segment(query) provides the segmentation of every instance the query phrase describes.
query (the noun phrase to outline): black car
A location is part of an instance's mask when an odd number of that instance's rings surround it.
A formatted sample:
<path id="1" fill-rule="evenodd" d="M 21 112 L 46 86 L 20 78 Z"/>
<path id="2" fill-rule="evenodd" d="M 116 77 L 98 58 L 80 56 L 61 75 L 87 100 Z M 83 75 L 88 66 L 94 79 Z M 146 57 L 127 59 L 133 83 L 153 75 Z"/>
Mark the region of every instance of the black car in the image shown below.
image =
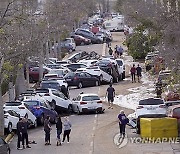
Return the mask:
<path id="1" fill-rule="evenodd" d="M 92 43 L 96 44 L 97 43 L 98 44 L 103 43 L 102 40 L 101 40 L 97 37 L 91 32 L 87 30 L 79 28 L 79 30 L 78 28 L 75 32 L 76 35 L 80 35 L 91 40 Z"/>
<path id="2" fill-rule="evenodd" d="M 50 80 L 46 80 L 48 81 L 42 81 L 40 85 L 40 88 L 43 89 L 49 89 L 47 88 L 55 89 L 59 91 L 61 91 L 61 87 L 59 83 L 57 81 L 53 80 L 54 81 Z"/>
<path id="3" fill-rule="evenodd" d="M 100 82 L 98 78 L 94 76 L 89 74 L 90 73 L 83 72 L 79 72 L 75 73 L 77 72 L 73 73 L 75 72 L 71 72 L 69 73 L 64 77 L 68 84 L 68 86 L 78 86 L 76 87 L 80 88 L 88 86 L 99 86 L 100 84 Z"/>
<path id="4" fill-rule="evenodd" d="M 10 154 L 10 150 L 11 151 L 9 146 L 4 140 L 4 139 L 0 137 L 0 154 Z"/>
<path id="5" fill-rule="evenodd" d="M 79 68 L 83 68 L 88 67 L 84 64 L 78 63 L 73 63 L 65 66 L 67 67 L 67 68 L 74 72 Z"/>
<path id="6" fill-rule="evenodd" d="M 120 81 L 119 80 L 119 75 L 117 66 L 110 61 L 108 60 L 101 60 L 99 61 L 93 65 L 98 66 L 99 66 L 101 70 L 102 70 L 107 73 L 113 77 L 113 81 L 116 82 Z"/>

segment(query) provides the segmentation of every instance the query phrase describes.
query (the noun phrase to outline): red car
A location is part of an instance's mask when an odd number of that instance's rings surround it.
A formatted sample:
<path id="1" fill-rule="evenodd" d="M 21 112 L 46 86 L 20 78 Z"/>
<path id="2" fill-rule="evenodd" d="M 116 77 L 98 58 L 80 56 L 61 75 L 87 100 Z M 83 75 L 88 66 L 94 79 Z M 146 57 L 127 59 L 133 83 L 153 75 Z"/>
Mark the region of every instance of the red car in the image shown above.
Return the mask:
<path id="1" fill-rule="evenodd" d="M 30 83 L 31 83 L 39 81 L 39 67 L 33 67 L 29 69 L 29 79 Z M 48 73 L 48 70 L 44 68 L 43 69 L 43 76 Z"/>
<path id="2" fill-rule="evenodd" d="M 82 36 L 78 35 L 75 35 L 71 37 L 75 39 L 74 40 L 77 46 L 78 45 L 87 45 L 91 44 L 91 40 Z"/>

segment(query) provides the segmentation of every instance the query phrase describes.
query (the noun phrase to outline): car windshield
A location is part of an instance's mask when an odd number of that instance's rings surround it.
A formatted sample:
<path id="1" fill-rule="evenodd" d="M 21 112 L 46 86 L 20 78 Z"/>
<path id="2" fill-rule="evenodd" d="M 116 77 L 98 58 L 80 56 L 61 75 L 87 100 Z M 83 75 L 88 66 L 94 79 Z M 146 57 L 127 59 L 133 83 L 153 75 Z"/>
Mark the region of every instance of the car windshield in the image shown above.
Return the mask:
<path id="1" fill-rule="evenodd" d="M 21 102 L 6 102 L 5 105 L 8 106 L 18 106 L 22 104 Z"/>
<path id="2" fill-rule="evenodd" d="M 123 64 L 124 63 L 120 60 L 116 60 L 119 66 L 122 66 Z"/>
<path id="3" fill-rule="evenodd" d="M 84 96 L 82 99 L 82 101 L 90 101 L 99 100 L 101 99 L 97 96 Z"/>
<path id="4" fill-rule="evenodd" d="M 64 77 L 64 78 L 69 77 L 73 77 L 75 73 L 71 72 L 67 73 Z"/>
<path id="5" fill-rule="evenodd" d="M 39 102 L 37 101 L 24 101 L 25 104 L 29 106 L 35 106 L 39 105 Z"/>
<path id="6" fill-rule="evenodd" d="M 59 84 L 58 83 L 54 83 L 51 82 L 47 83 L 41 83 L 41 88 L 46 89 L 48 88 L 57 89 L 59 88 Z"/>
<path id="7" fill-rule="evenodd" d="M 36 93 L 49 93 L 49 90 L 47 89 L 38 89 L 37 88 Z"/>
<path id="8" fill-rule="evenodd" d="M 66 39 L 65 42 L 66 43 L 71 43 L 71 40 L 70 39 Z"/>
<path id="9" fill-rule="evenodd" d="M 155 99 L 151 98 L 153 99 L 149 99 L 141 100 L 139 101 L 139 105 L 157 105 L 164 104 L 163 100 L 159 99 Z"/>

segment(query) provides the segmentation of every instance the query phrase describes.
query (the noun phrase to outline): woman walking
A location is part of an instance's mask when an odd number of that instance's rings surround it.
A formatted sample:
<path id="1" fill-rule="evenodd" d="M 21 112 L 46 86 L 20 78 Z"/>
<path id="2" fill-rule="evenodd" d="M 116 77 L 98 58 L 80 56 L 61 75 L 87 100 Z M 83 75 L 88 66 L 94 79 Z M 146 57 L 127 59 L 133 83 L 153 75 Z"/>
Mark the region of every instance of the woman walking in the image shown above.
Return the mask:
<path id="1" fill-rule="evenodd" d="M 44 126 L 45 136 L 45 145 L 51 145 L 50 142 L 50 132 L 52 128 L 51 127 L 50 120 L 50 116 L 47 116 L 44 122 Z"/>
<path id="2" fill-rule="evenodd" d="M 66 135 L 67 137 L 67 143 L 69 143 L 69 137 L 71 130 L 72 125 L 71 122 L 70 122 L 68 117 L 65 117 L 65 120 L 63 124 L 64 128 L 63 140 L 62 143 L 65 141 Z"/>
<path id="3" fill-rule="evenodd" d="M 57 131 L 57 146 L 61 145 L 61 141 L 60 136 L 62 132 L 62 123 L 60 115 L 59 115 L 57 119 L 56 127 Z"/>
<path id="4" fill-rule="evenodd" d="M 119 116 L 118 114 L 119 123 L 120 133 L 120 137 L 125 137 L 125 128 L 127 123 L 129 123 L 129 119 L 127 118 L 123 110 L 121 110 Z"/>

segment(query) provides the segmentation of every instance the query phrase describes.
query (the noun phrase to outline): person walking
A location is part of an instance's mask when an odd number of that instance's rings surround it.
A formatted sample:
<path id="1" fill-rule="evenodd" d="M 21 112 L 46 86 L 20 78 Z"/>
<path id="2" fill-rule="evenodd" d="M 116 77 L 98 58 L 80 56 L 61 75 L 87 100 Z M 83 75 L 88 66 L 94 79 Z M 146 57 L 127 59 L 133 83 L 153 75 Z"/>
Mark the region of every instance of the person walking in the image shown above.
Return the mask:
<path id="1" fill-rule="evenodd" d="M 71 130 L 72 125 L 71 122 L 70 122 L 68 117 L 65 117 L 65 121 L 63 123 L 64 130 L 63 139 L 62 143 L 64 143 L 66 137 L 67 135 L 67 143 L 71 142 L 70 141 L 70 137 L 69 137 Z"/>
<path id="2" fill-rule="evenodd" d="M 139 83 L 140 81 L 140 79 L 142 75 L 142 73 L 141 75 L 142 69 L 138 63 L 138 67 L 136 68 L 138 80 Z"/>
<path id="3" fill-rule="evenodd" d="M 60 138 L 62 131 L 62 125 L 61 116 L 59 115 L 57 119 L 56 127 L 57 131 L 57 146 L 61 145 L 61 138 Z"/>
<path id="4" fill-rule="evenodd" d="M 115 94 L 115 90 L 112 86 L 112 85 L 111 83 L 107 89 L 105 98 L 107 95 L 108 99 L 108 103 L 109 105 L 108 109 L 111 109 L 109 108 L 113 109 L 112 105 L 114 100 Z"/>
<path id="5" fill-rule="evenodd" d="M 132 78 L 132 83 L 135 82 L 136 82 L 135 77 L 136 70 L 135 65 L 134 63 L 132 68 L 131 66 L 131 70 L 130 70 Z"/>
<path id="6" fill-rule="evenodd" d="M 121 110 L 119 116 L 118 114 L 119 123 L 120 133 L 120 137 L 125 137 L 125 128 L 127 123 L 129 123 L 129 119 L 127 118 L 123 110 Z"/>
<path id="7" fill-rule="evenodd" d="M 113 51 L 111 47 L 109 47 L 109 55 L 112 55 L 113 53 Z"/>
<path id="8" fill-rule="evenodd" d="M 68 88 L 65 87 L 65 85 L 62 85 L 61 87 L 61 91 L 68 99 L 69 97 L 69 93 Z"/>
<path id="9" fill-rule="evenodd" d="M 118 55 L 122 56 L 122 55 L 124 51 L 122 47 L 120 47 L 122 46 L 118 47 Z"/>
<path id="10" fill-rule="evenodd" d="M 119 54 L 118 49 L 119 51 L 119 46 L 117 44 L 115 47 L 115 52 L 116 58 L 119 58 Z"/>
<path id="11" fill-rule="evenodd" d="M 26 141 L 26 148 L 31 148 L 29 145 L 28 134 L 28 130 L 27 132 L 28 128 L 28 122 L 27 118 L 23 118 L 22 121 L 22 125 L 21 129 L 22 133 L 22 141 L 23 149 L 25 149 L 25 145 L 24 140 Z"/>
<path id="12" fill-rule="evenodd" d="M 45 136 L 45 145 L 51 145 L 50 142 L 50 132 L 52 128 L 51 127 L 50 120 L 50 116 L 47 116 L 44 122 L 44 126 Z"/>
<path id="13" fill-rule="evenodd" d="M 18 135 L 17 144 L 17 150 L 21 150 L 24 149 L 20 147 L 20 143 L 22 139 L 22 127 L 23 121 L 22 123 L 22 118 L 19 118 L 19 120 L 17 124 L 17 137 Z"/>

